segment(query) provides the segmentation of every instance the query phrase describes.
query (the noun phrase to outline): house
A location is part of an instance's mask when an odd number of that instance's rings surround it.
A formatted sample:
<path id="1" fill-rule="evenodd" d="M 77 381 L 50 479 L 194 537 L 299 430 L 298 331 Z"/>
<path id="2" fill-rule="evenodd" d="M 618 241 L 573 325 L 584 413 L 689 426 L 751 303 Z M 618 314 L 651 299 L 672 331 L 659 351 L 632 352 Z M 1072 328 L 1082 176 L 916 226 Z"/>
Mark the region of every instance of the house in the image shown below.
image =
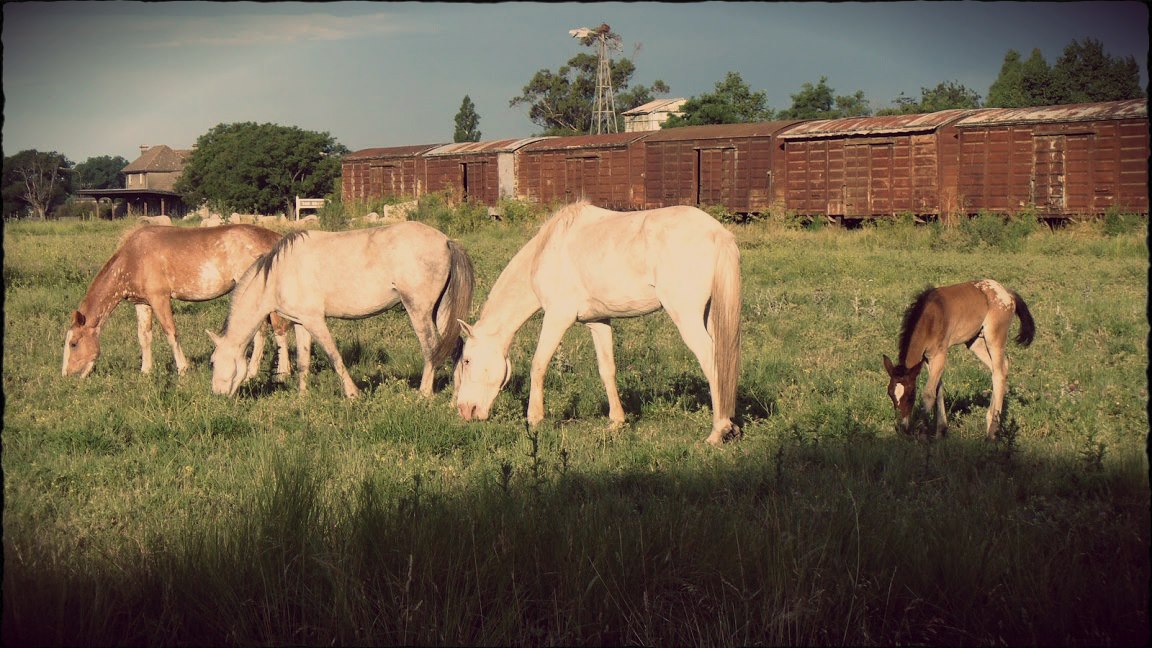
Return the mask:
<path id="1" fill-rule="evenodd" d="M 687 100 L 683 98 L 675 98 L 673 99 L 660 99 L 649 102 L 623 112 L 625 132 L 655 131 L 660 129 L 663 122 L 673 115 L 680 115 L 679 110 Z"/>
<path id="2" fill-rule="evenodd" d="M 175 184 L 183 171 L 185 161 L 192 150 L 178 150 L 165 145 L 148 146 L 143 144 L 140 148 L 140 156 L 121 171 L 125 176 L 125 189 L 101 189 L 81 190 L 79 194 L 99 201 L 107 200 L 113 204 L 113 216 L 118 203 L 126 205 L 127 216 L 148 216 L 159 215 L 182 216 L 188 211 L 179 194 L 174 191 Z"/>

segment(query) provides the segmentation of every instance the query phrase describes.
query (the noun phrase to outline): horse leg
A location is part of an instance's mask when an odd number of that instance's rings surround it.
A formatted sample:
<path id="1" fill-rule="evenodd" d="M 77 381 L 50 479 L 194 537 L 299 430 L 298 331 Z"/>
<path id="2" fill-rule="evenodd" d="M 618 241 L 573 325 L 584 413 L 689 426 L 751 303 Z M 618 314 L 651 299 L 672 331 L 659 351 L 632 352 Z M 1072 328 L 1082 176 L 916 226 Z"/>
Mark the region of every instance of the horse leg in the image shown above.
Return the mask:
<path id="1" fill-rule="evenodd" d="M 286 382 L 288 377 L 291 373 L 290 355 L 288 341 L 288 331 L 291 323 L 273 312 L 269 317 L 277 349 L 276 371 L 274 381 L 281 383 Z"/>
<path id="2" fill-rule="evenodd" d="M 252 346 L 252 351 L 244 380 L 246 382 L 256 376 L 260 371 L 265 342 L 263 331 L 266 325 L 262 324 L 257 330 L 253 337 Z"/>
<path id="3" fill-rule="evenodd" d="M 179 344 L 170 300 L 166 297 L 154 301 L 153 308 L 160 325 L 166 336 L 173 353 L 178 375 L 184 375 L 188 368 L 189 364 Z"/>
<path id="4" fill-rule="evenodd" d="M 296 324 L 294 327 L 297 350 L 297 363 L 299 375 L 298 383 L 299 385 L 299 392 L 302 396 L 307 393 L 308 387 L 307 383 L 310 370 L 311 350 L 311 343 L 312 337 L 309 331 L 302 325 Z"/>
<path id="5" fill-rule="evenodd" d="M 991 440 L 997 437 L 1006 389 L 1007 365 L 1007 360 L 1003 343 L 997 345 L 995 340 L 990 344 L 985 333 L 971 343 L 969 347 L 991 372 L 993 385 L 992 398 L 987 415 L 987 438 Z"/>
<path id="6" fill-rule="evenodd" d="M 432 309 L 404 302 L 404 306 L 409 316 L 410 321 L 419 343 L 424 361 L 419 392 L 426 397 L 431 397 L 433 393 L 433 387 L 436 367 L 432 364 L 432 357 L 438 343 L 439 335 L 432 317 Z"/>
<path id="7" fill-rule="evenodd" d="M 569 316 L 554 315 L 555 311 L 546 311 L 542 323 L 541 331 L 536 350 L 533 357 L 530 375 L 530 391 L 527 418 L 529 425 L 533 427 L 539 423 L 544 417 L 543 392 L 543 379 L 549 364 L 566 331 L 575 321 L 575 317 Z"/>
<path id="8" fill-rule="evenodd" d="M 605 388 L 609 404 L 609 416 L 611 427 L 616 428 L 622 426 L 625 421 L 625 416 L 618 392 L 613 344 L 613 333 L 611 325 L 608 321 L 586 323 L 591 333 L 596 354 L 599 373 Z"/>
<path id="9" fill-rule="evenodd" d="M 135 305 L 137 320 L 137 329 L 138 339 L 141 349 L 141 373 L 146 374 L 150 373 L 153 364 L 152 353 L 152 327 L 153 311 L 150 305 L 144 303 Z"/>
<path id="10" fill-rule="evenodd" d="M 322 316 L 317 320 L 313 320 L 308 323 L 302 322 L 313 338 L 318 343 L 328 356 L 335 371 L 341 380 L 345 396 L 350 399 L 354 399 L 359 395 L 359 391 L 345 366 L 341 356 L 329 329 Z"/>
<path id="11" fill-rule="evenodd" d="M 713 427 L 706 441 L 713 445 L 720 445 L 729 433 L 739 431 L 731 419 L 733 413 L 719 411 L 719 397 L 712 337 L 707 331 L 702 314 L 704 309 L 702 304 L 698 311 L 688 310 L 692 312 L 698 312 L 699 316 L 685 316 L 677 308 L 670 309 L 664 306 L 678 329 L 685 343 L 695 356 L 709 384 L 711 402 L 713 414 Z"/>
<path id="12" fill-rule="evenodd" d="M 946 362 L 946 351 L 933 356 L 931 360 L 926 361 L 928 365 L 928 375 L 922 397 L 923 406 L 926 412 L 935 414 L 934 434 L 941 435 L 946 434 L 947 424 L 947 417 L 943 397 L 942 375 Z"/>

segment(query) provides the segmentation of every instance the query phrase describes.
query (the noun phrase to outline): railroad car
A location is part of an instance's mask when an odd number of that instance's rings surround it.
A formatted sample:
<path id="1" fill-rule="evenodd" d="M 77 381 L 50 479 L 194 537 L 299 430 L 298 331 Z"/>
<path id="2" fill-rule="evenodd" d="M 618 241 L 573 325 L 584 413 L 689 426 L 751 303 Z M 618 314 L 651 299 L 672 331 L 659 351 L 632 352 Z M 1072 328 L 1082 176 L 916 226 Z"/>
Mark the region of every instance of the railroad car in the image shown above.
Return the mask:
<path id="1" fill-rule="evenodd" d="M 417 154 L 423 159 L 427 193 L 447 191 L 457 200 L 468 200 L 494 207 L 501 198 L 513 198 L 517 196 L 516 186 L 515 155 L 520 148 L 543 138 L 506 139 L 483 142 L 466 142 L 447 144 Z"/>
<path id="2" fill-rule="evenodd" d="M 443 145 L 441 143 L 421 145 L 365 149 L 345 155 L 342 161 L 341 197 L 347 201 L 366 201 L 388 197 L 415 199 L 426 193 L 426 184 L 423 153 Z"/>
<path id="3" fill-rule="evenodd" d="M 648 131 L 581 136 L 548 138 L 526 145 L 517 152 L 517 197 L 543 204 L 572 202 L 584 198 L 597 206 L 617 210 L 631 210 L 644 203 L 644 157 L 643 140 L 654 132 Z"/>

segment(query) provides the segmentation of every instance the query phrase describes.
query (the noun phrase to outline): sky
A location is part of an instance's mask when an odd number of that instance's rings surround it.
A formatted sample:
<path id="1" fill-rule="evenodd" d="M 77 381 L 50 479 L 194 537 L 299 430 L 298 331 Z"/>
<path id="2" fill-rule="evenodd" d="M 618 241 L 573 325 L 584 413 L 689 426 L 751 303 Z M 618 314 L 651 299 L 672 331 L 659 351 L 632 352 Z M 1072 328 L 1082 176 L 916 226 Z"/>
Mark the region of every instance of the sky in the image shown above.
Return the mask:
<path id="1" fill-rule="evenodd" d="M 729 71 L 738 72 L 752 90 L 765 92 L 771 109 L 786 109 L 805 83 L 817 84 L 822 76 L 838 96 L 863 91 L 875 111 L 901 95 L 919 99 L 921 88 L 957 81 L 985 98 L 1010 48 L 1026 57 L 1037 47 L 1051 66 L 1072 40 L 1096 39 L 1113 58 L 1136 58 L 1143 87 L 1148 88 L 1149 10 L 1145 2 L 987 2 L 934 0 L 913 2 L 492 3 L 298 2 L 4 2 L 3 7 L 3 154 L 32 148 L 62 153 L 75 164 L 103 154 L 136 160 L 141 144 L 188 148 L 218 123 L 270 123 L 327 133 L 351 151 L 367 148 L 452 142 L 455 117 L 466 94 L 474 103 L 483 140 L 527 137 L 539 132 L 524 106 L 508 106 L 539 69 L 556 70 L 585 49 L 567 31 L 607 23 L 623 40 L 614 57 L 630 57 L 636 65 L 633 85 L 665 81 L 671 91 L 657 97 L 689 97 L 713 91 Z"/>

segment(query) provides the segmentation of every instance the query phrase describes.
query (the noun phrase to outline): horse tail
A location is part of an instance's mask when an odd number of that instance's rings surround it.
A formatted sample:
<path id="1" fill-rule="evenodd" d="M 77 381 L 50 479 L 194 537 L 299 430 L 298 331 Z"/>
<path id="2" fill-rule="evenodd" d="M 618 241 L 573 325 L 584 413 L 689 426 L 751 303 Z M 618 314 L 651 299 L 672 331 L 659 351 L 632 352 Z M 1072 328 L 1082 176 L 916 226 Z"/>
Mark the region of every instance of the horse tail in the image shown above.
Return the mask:
<path id="1" fill-rule="evenodd" d="M 720 411 L 713 414 L 732 418 L 735 413 L 737 388 L 740 366 L 741 324 L 741 293 L 740 254 L 735 242 L 729 233 L 725 232 L 725 236 L 717 236 L 718 253 L 715 261 L 709 317 L 709 327 L 713 341 L 713 350 L 717 384 L 716 388 L 717 406 Z"/>
<path id="2" fill-rule="evenodd" d="M 1035 324 L 1032 316 L 1025 301 L 1021 298 L 1019 294 L 1013 292 L 1011 293 L 1015 303 L 1015 314 L 1020 320 L 1020 328 L 1015 339 L 1016 343 L 1024 347 L 1028 346 L 1033 342 L 1035 331 Z"/>
<path id="3" fill-rule="evenodd" d="M 451 356 L 458 356 L 463 343 L 459 320 L 466 318 L 471 310 L 475 280 L 473 264 L 467 252 L 455 241 L 450 240 L 446 243 L 450 254 L 450 264 L 449 275 L 437 308 L 436 319 L 440 340 L 432 355 L 432 364 L 438 366 Z"/>

